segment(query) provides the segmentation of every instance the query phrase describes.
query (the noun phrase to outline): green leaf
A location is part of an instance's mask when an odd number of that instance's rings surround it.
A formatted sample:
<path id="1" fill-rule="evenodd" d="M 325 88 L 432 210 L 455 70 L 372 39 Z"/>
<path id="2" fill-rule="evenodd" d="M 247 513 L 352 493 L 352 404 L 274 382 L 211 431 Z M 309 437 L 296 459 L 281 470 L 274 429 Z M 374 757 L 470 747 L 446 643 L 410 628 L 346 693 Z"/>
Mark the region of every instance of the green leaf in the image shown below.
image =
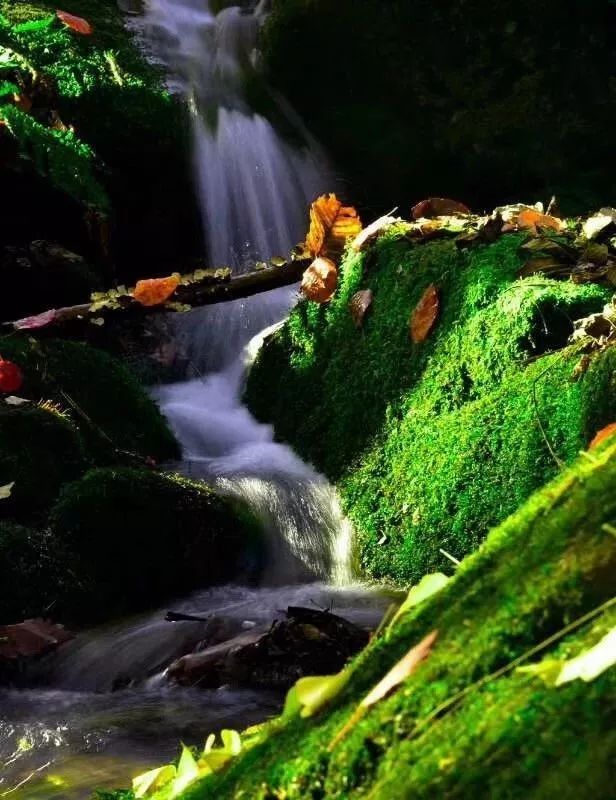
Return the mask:
<path id="1" fill-rule="evenodd" d="M 351 672 L 348 668 L 336 674 L 327 676 L 312 676 L 299 679 L 289 692 L 285 704 L 284 714 L 295 715 L 298 711 L 303 718 L 312 716 L 338 695 L 349 681 Z"/>
<path id="2" fill-rule="evenodd" d="M 173 781 L 170 794 L 170 800 L 179 796 L 186 788 L 191 783 L 199 777 L 200 773 L 199 767 L 190 749 L 182 744 L 182 753 L 178 764 L 176 776 Z"/>
<path id="3" fill-rule="evenodd" d="M 555 684 L 559 686 L 578 679 L 588 682 L 592 681 L 609 668 L 616 664 L 616 626 L 607 634 L 593 647 L 583 652 L 575 658 L 565 662 Z"/>
<path id="4" fill-rule="evenodd" d="M 20 94 L 20 88 L 15 84 L 9 81 L 0 81 L 0 98 L 7 96 L 5 95 Z"/>
<path id="5" fill-rule="evenodd" d="M 550 686 L 554 686 L 562 669 L 565 662 L 561 660 L 551 659 L 545 659 L 537 663 L 516 668 L 517 673 L 530 675 L 539 678 L 546 684 Z"/>
<path id="6" fill-rule="evenodd" d="M 223 743 L 223 748 L 229 755 L 236 756 L 241 752 L 242 746 L 240 734 L 235 730 L 229 729 L 225 729 L 221 731 L 221 736 Z"/>
<path id="7" fill-rule="evenodd" d="M 447 576 L 442 573 L 432 573 L 423 577 L 417 585 L 411 588 L 406 599 L 400 607 L 390 623 L 390 627 L 394 625 L 399 618 L 405 614 L 412 608 L 442 590 L 449 580 Z"/>
<path id="8" fill-rule="evenodd" d="M 157 768 L 142 774 L 134 778 L 132 782 L 132 787 L 136 800 L 150 796 L 169 783 L 176 777 L 176 766 L 171 764 Z"/>
<path id="9" fill-rule="evenodd" d="M 50 16 L 42 19 L 28 21 L 14 25 L 12 30 L 16 33 L 27 33 L 43 31 L 49 28 L 55 22 L 56 18 L 55 16 Z"/>

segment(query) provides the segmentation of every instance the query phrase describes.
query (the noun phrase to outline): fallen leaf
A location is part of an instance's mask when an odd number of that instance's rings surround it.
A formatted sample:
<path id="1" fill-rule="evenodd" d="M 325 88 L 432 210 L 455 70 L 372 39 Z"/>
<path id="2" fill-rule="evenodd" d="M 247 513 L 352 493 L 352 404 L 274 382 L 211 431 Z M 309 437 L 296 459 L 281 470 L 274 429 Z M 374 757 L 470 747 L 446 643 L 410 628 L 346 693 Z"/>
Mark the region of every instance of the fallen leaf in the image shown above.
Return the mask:
<path id="1" fill-rule="evenodd" d="M 301 286 L 301 290 L 305 297 L 310 300 L 319 303 L 326 303 L 331 299 L 336 290 L 337 286 L 338 275 L 335 263 L 327 258 L 320 257 L 315 259 L 304 273 Z"/>
<path id="2" fill-rule="evenodd" d="M 569 276 L 572 268 L 571 265 L 557 258 L 550 256 L 543 256 L 529 259 L 518 273 L 519 277 L 526 277 L 536 274 L 558 275 Z"/>
<path id="3" fill-rule="evenodd" d="M 370 708 L 388 695 L 415 672 L 419 666 L 431 653 L 439 632 L 435 630 L 430 633 L 418 644 L 410 649 L 369 693 L 361 702 L 349 720 L 332 741 L 329 746 L 330 750 L 334 748 L 360 720 L 366 712 Z"/>
<path id="4" fill-rule="evenodd" d="M 56 14 L 59 20 L 70 29 L 82 35 L 90 35 L 93 33 L 93 29 L 90 23 L 86 20 L 82 18 L 61 10 L 57 10 Z"/>
<path id="5" fill-rule="evenodd" d="M 616 626 L 600 640 L 596 645 L 565 663 L 556 681 L 556 687 L 577 679 L 587 682 L 591 681 L 616 664 Z"/>
<path id="6" fill-rule="evenodd" d="M 54 322 L 57 316 L 57 312 L 55 309 L 51 309 L 40 314 L 24 318 L 14 322 L 13 327 L 17 330 L 33 330 L 42 328 L 47 326 Z"/>
<path id="7" fill-rule="evenodd" d="M 5 398 L 5 404 L 12 406 L 17 407 L 31 403 L 32 402 L 28 399 L 23 398 L 11 395 Z"/>
<path id="8" fill-rule="evenodd" d="M 412 314 L 410 322 L 410 333 L 412 341 L 416 344 L 424 342 L 432 330 L 437 319 L 440 307 L 439 292 L 432 283 L 426 290 L 423 295 Z"/>
<path id="9" fill-rule="evenodd" d="M 349 308 L 355 325 L 358 329 L 362 327 L 364 318 L 371 306 L 373 301 L 373 292 L 369 289 L 361 290 L 354 294 L 349 303 Z"/>
<path id="10" fill-rule="evenodd" d="M 170 764 L 165 766 L 154 769 L 135 777 L 132 782 L 132 787 L 135 798 L 139 800 L 153 794 L 171 782 L 175 777 L 176 773 L 176 769 L 174 765 Z"/>
<path id="11" fill-rule="evenodd" d="M 41 619 L 32 619 L 18 624 L 0 626 L 0 658 L 14 659 L 22 657 L 38 656 L 50 651 L 59 645 L 71 639 L 72 635 L 61 626 Z"/>
<path id="12" fill-rule="evenodd" d="M 381 232 L 392 225 L 402 221 L 401 219 L 388 215 L 381 217 L 362 230 L 351 243 L 351 249 L 356 252 L 362 252 L 372 241 L 376 239 Z"/>
<path id="13" fill-rule="evenodd" d="M 440 216 L 459 215 L 471 215 L 471 210 L 465 205 L 457 201 L 446 198 L 430 198 L 420 202 L 414 206 L 411 212 L 412 218 L 416 220 L 422 218 L 431 218 Z"/>
<path id="14" fill-rule="evenodd" d="M 151 279 L 140 280 L 137 284 L 133 292 L 134 299 L 143 306 L 149 307 L 161 305 L 171 297 L 180 283 L 180 277 L 173 275 L 168 277 Z"/>
<path id="15" fill-rule="evenodd" d="M 317 713 L 327 704 L 337 696 L 347 684 L 351 674 L 350 670 L 346 669 L 336 674 L 327 676 L 311 676 L 299 679 L 295 685 L 295 696 L 301 717 L 305 718 L 310 717 Z"/>
<path id="16" fill-rule="evenodd" d="M 310 229 L 303 248 L 314 258 L 321 256 L 336 260 L 340 257 L 348 240 L 356 238 L 362 229 L 362 223 L 354 207 L 344 207 L 335 194 L 323 195 L 312 203 L 310 211 Z"/>
<path id="17" fill-rule="evenodd" d="M 594 449 L 611 436 L 616 433 L 616 423 L 611 423 L 599 431 L 595 436 L 591 442 L 588 448 L 590 450 Z"/>
<path id="18" fill-rule="evenodd" d="M 191 783 L 199 777 L 199 767 L 190 749 L 182 744 L 182 753 L 177 768 L 176 776 L 172 783 L 169 798 L 172 800 L 180 795 L 187 787 Z"/>
<path id="19" fill-rule="evenodd" d="M 521 210 L 516 220 L 518 228 L 527 229 L 535 233 L 540 229 L 546 229 L 560 231 L 566 226 L 560 219 L 529 208 Z"/>
<path id="20" fill-rule="evenodd" d="M 23 375 L 19 367 L 11 361 L 5 360 L 0 358 L 0 392 L 12 394 L 19 391 L 23 384 Z"/>
<path id="21" fill-rule="evenodd" d="M 32 107 L 32 101 L 27 95 L 21 92 L 14 95 L 13 98 L 14 105 L 21 111 L 27 114 L 31 111 Z"/>
<path id="22" fill-rule="evenodd" d="M 0 487 L 0 499 L 8 499 L 11 495 L 13 489 L 15 485 L 15 481 Z"/>
<path id="23" fill-rule="evenodd" d="M 413 586 L 409 591 L 407 597 L 402 604 L 391 621 L 390 626 L 393 626 L 398 619 L 420 603 L 428 599 L 443 589 L 450 579 L 442 573 L 433 573 L 424 576 L 417 585 Z"/>

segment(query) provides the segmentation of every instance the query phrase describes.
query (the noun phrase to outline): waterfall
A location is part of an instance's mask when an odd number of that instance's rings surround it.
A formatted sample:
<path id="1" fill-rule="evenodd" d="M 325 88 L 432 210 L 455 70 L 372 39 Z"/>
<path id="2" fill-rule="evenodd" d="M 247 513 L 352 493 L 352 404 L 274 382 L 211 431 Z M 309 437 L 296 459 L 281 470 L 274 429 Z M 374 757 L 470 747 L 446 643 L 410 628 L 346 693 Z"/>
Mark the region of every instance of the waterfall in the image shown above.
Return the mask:
<path id="1" fill-rule="evenodd" d="M 218 14 L 209 0 L 150 0 L 140 30 L 150 52 L 167 68 L 172 89 L 186 96 L 192 119 L 195 192 L 201 210 L 208 260 L 213 266 L 229 265 L 238 272 L 253 267 L 256 261 L 289 252 L 306 232 L 309 203 L 332 185 L 325 157 L 288 105 L 265 85 L 258 68 L 258 37 L 269 3 L 224 4 Z M 275 442 L 272 429 L 256 422 L 241 402 L 245 350 L 260 332 L 284 318 L 293 304 L 297 290 L 285 288 L 178 316 L 171 321 L 179 344 L 190 363 L 191 380 L 157 390 L 157 399 L 184 449 L 184 471 L 248 502 L 265 526 L 270 542 L 268 581 L 287 582 L 312 576 L 342 582 L 349 580 L 350 525 L 341 512 L 335 492 L 323 477 L 301 461 L 289 448 Z M 261 100 L 258 111 L 252 106 L 255 92 Z"/>

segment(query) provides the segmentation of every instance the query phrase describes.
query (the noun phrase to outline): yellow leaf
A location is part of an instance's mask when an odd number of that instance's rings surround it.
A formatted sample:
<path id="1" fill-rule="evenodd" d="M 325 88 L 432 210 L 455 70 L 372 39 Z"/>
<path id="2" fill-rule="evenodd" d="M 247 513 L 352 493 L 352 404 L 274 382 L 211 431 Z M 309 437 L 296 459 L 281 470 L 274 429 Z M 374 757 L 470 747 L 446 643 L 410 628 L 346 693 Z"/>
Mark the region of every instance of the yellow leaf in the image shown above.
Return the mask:
<path id="1" fill-rule="evenodd" d="M 406 599 L 402 604 L 389 625 L 393 626 L 397 620 L 412 608 L 440 591 L 448 583 L 449 578 L 442 573 L 433 573 L 423 577 L 418 584 L 411 588 Z"/>
<path id="2" fill-rule="evenodd" d="M 350 675 L 350 670 L 346 669 L 336 674 L 327 676 L 312 676 L 299 679 L 295 685 L 298 701 L 301 708 L 300 715 L 305 718 L 314 715 L 339 694 L 349 681 Z"/>
<path id="3" fill-rule="evenodd" d="M 176 769 L 174 765 L 167 765 L 152 770 L 135 777 L 132 782 L 132 787 L 136 800 L 150 796 L 169 783 L 176 777 Z"/>
<path id="4" fill-rule="evenodd" d="M 178 764 L 176 776 L 173 781 L 169 798 L 169 800 L 179 796 L 187 787 L 191 783 L 199 777 L 200 773 L 199 767 L 190 749 L 182 744 L 182 753 Z"/>
<path id="5" fill-rule="evenodd" d="M 347 241 L 358 236 L 362 229 L 362 223 L 354 207 L 345 207 L 334 193 L 320 197 L 312 203 L 310 211 L 310 229 L 304 245 L 305 249 L 315 258 L 322 256 L 335 260 L 341 256 Z"/>
<path id="6" fill-rule="evenodd" d="M 576 679 L 580 679 L 588 683 L 616 664 L 616 626 L 611 631 L 602 638 L 595 646 L 566 662 L 556 680 L 556 687 Z"/>

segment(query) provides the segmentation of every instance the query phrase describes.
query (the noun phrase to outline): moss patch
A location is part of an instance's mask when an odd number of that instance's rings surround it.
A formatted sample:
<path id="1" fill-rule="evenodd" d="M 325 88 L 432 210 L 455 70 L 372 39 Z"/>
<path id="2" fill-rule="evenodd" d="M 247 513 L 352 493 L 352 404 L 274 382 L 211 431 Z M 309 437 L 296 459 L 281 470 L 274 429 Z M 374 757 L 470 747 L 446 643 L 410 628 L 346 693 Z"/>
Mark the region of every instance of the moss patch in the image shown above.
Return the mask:
<path id="1" fill-rule="evenodd" d="M 80 605 L 72 604 L 71 613 L 90 620 L 143 608 L 193 589 L 256 572 L 262 552 L 260 526 L 241 503 L 219 497 L 202 484 L 191 482 L 178 476 L 131 469 L 100 469 L 89 472 L 82 480 L 65 487 L 51 515 L 51 524 L 56 537 L 81 563 L 85 580 L 91 589 Z"/>
<path id="2" fill-rule="evenodd" d="M 30 529 L 11 522 L 0 522 L 0 573 L 2 580 L 0 595 L 0 624 L 7 624 L 28 618 L 45 616 L 51 606 L 62 605 L 66 596 L 73 594 L 80 578 L 70 569 L 71 555 L 63 552 L 50 532 Z"/>
<path id="3" fill-rule="evenodd" d="M 72 423 L 50 410 L 43 410 L 36 407 L 23 407 L 9 410 L 5 405 L 0 411 L 0 485 L 15 483 L 10 499 L 0 501 L 0 517 L 14 517 L 21 520 L 44 519 L 44 514 L 56 497 L 63 483 L 74 480 L 87 469 L 88 461 L 82 439 L 78 431 Z"/>
<path id="4" fill-rule="evenodd" d="M 444 591 L 405 615 L 395 627 L 379 638 L 354 662 L 352 681 L 330 710 L 314 719 L 272 723 L 260 742 L 224 774 L 206 781 L 184 795 L 191 800 L 248 797 L 260 800 L 307 798 L 392 797 L 436 797 L 573 798 L 582 792 L 603 797 L 609 786 L 616 740 L 613 724 L 616 671 L 613 667 L 590 684 L 577 681 L 557 689 L 545 686 L 539 679 L 508 670 L 500 676 L 488 677 L 612 596 L 616 550 L 613 537 L 602 528 L 616 522 L 616 446 L 613 441 L 591 460 L 583 459 L 532 498 L 520 510 L 492 532 L 478 552 L 466 559 Z M 432 656 L 397 691 L 371 709 L 331 751 L 327 748 L 367 692 L 408 649 L 435 628 L 440 634 Z M 528 660 L 570 658 L 597 642 L 616 622 L 613 608 Z"/>
<path id="5" fill-rule="evenodd" d="M 63 410 L 68 411 L 84 437 L 93 456 L 100 461 L 117 461 L 117 450 L 126 451 L 160 460 L 172 459 L 179 455 L 178 446 L 161 413 L 136 380 L 122 364 L 102 351 L 83 344 L 60 340 L 46 340 L 36 341 L 22 336 L 10 336 L 0 339 L 0 351 L 4 357 L 20 365 L 26 377 L 22 394 L 35 400 L 43 399 L 56 401 Z"/>
<path id="6" fill-rule="evenodd" d="M 520 235 L 506 236 L 493 245 L 462 254 L 450 241 L 414 246 L 405 241 L 403 227 L 384 238 L 365 255 L 347 257 L 342 267 L 340 288 L 328 308 L 301 302 L 281 331 L 267 342 L 249 376 L 246 397 L 259 418 L 275 424 L 277 433 L 339 485 L 346 510 L 358 530 L 358 558 L 362 572 L 374 577 L 416 582 L 424 573 L 449 566 L 440 547 L 460 559 L 475 548 L 493 525 L 499 523 L 558 470 L 558 461 L 569 463 L 597 429 L 616 418 L 614 391 L 616 352 L 606 352 L 577 383 L 571 377 L 579 356 L 569 348 L 552 354 L 545 350 L 566 343 L 572 320 L 602 306 L 607 294 L 598 286 L 579 286 L 538 277 L 518 281 Z M 428 284 L 435 283 L 442 295 L 439 323 L 426 343 L 413 346 L 408 333 L 409 316 Z M 361 331 L 355 329 L 347 306 L 354 291 L 370 287 L 375 300 Z"/>

